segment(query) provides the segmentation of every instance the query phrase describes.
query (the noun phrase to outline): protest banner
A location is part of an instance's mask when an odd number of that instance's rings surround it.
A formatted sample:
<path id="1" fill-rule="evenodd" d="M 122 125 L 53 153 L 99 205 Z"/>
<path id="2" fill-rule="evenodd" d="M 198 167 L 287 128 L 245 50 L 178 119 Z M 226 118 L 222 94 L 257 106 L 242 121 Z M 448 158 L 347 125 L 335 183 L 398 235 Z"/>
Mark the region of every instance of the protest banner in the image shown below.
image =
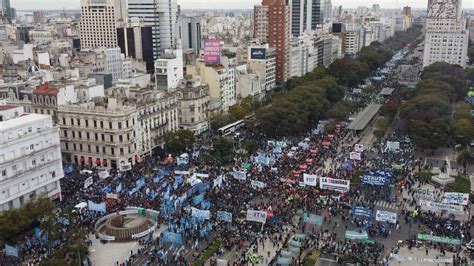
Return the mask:
<path id="1" fill-rule="evenodd" d="M 400 143 L 397 141 L 387 141 L 386 144 L 386 148 L 391 151 L 396 151 L 400 149 Z"/>
<path id="2" fill-rule="evenodd" d="M 350 152 L 350 160 L 359 160 L 360 162 L 361 158 L 361 153 L 357 152 Z"/>
<path id="3" fill-rule="evenodd" d="M 322 225 L 324 220 L 324 218 L 322 216 L 313 214 L 309 214 L 305 212 L 303 218 L 303 220 L 306 224 L 307 223 L 315 225 Z"/>
<path id="4" fill-rule="evenodd" d="M 304 184 L 310 186 L 316 186 L 317 184 L 317 179 L 318 179 L 317 175 L 305 174 L 304 172 L 303 176 Z"/>
<path id="5" fill-rule="evenodd" d="M 445 203 L 458 204 L 463 205 L 467 205 L 469 200 L 469 194 L 465 193 L 451 192 L 444 192 L 442 202 Z"/>
<path id="6" fill-rule="evenodd" d="M 443 243 L 453 245 L 461 245 L 461 240 L 459 239 L 451 238 L 447 237 L 435 236 L 427 234 L 418 234 L 417 237 L 418 240 L 423 240 L 427 241 Z"/>
<path id="7" fill-rule="evenodd" d="M 265 211 L 259 211 L 251 210 L 247 210 L 246 220 L 251 221 L 253 221 L 265 223 L 266 221 L 267 216 L 267 212 Z"/>
<path id="8" fill-rule="evenodd" d="M 174 174 L 177 175 L 190 175 L 190 172 L 188 171 L 181 171 L 178 170 L 174 171 Z"/>
<path id="9" fill-rule="evenodd" d="M 183 243 L 182 239 L 182 235 L 180 234 L 167 231 L 164 231 L 163 234 L 163 238 L 162 238 L 164 242 L 169 242 L 177 244 L 181 244 Z"/>
<path id="10" fill-rule="evenodd" d="M 106 204 L 104 203 L 99 203 L 101 204 L 93 203 L 95 202 L 89 200 L 88 203 L 88 209 L 92 211 L 102 212 L 106 212 Z"/>
<path id="11" fill-rule="evenodd" d="M 232 213 L 227 212 L 223 211 L 217 211 L 216 218 L 217 216 L 217 220 L 221 220 L 227 222 L 232 222 Z"/>
<path id="12" fill-rule="evenodd" d="M 92 176 L 88 178 L 84 181 L 84 188 L 86 189 L 92 185 L 93 183 L 93 178 Z"/>
<path id="13" fill-rule="evenodd" d="M 105 179 L 110 176 L 110 173 L 107 171 L 102 171 L 98 172 L 98 177 L 101 179 Z"/>
<path id="14" fill-rule="evenodd" d="M 376 221 L 388 222 L 394 224 L 396 223 L 397 217 L 397 213 L 390 212 L 386 211 L 377 210 L 376 213 Z"/>
<path id="15" fill-rule="evenodd" d="M 331 178 L 327 177 L 321 177 L 320 180 L 319 185 L 320 183 L 320 189 L 325 189 L 337 191 L 342 192 L 348 192 L 350 189 L 350 180 L 336 179 Z"/>
<path id="16" fill-rule="evenodd" d="M 368 218 L 370 218 L 372 214 L 372 210 L 370 209 L 365 208 L 356 206 L 353 206 L 352 209 L 352 215 L 357 216 L 362 216 Z"/>
<path id="17" fill-rule="evenodd" d="M 362 232 L 354 231 L 347 230 L 345 234 L 345 237 L 348 239 L 353 240 L 357 240 L 368 239 L 368 235 L 366 231 L 360 231 Z"/>
<path id="18" fill-rule="evenodd" d="M 365 175 L 362 175 L 361 178 L 361 182 L 364 184 L 376 185 L 380 186 L 387 185 L 389 182 L 389 180 L 387 176 L 366 175 Z"/>
<path id="19" fill-rule="evenodd" d="M 449 263 L 449 264 L 453 262 L 453 259 L 451 258 L 440 258 L 434 259 L 418 257 L 403 256 L 403 255 L 391 253 L 390 256 L 392 258 L 399 261 L 416 261 L 420 262 L 437 263 L 435 264 L 444 263 Z"/>
<path id="20" fill-rule="evenodd" d="M 210 219 L 210 211 L 208 210 L 202 210 L 192 207 L 191 208 L 191 215 L 198 218 L 203 219 Z"/>
<path id="21" fill-rule="evenodd" d="M 195 173 L 194 175 L 199 178 L 209 178 L 209 174 L 199 173 Z"/>
<path id="22" fill-rule="evenodd" d="M 443 210 L 448 212 L 458 214 L 462 214 L 463 212 L 463 206 L 457 205 L 448 204 L 444 203 L 440 203 L 426 200 L 420 199 L 419 204 L 422 210 L 427 211 L 435 211 L 433 212 L 443 211 Z"/>
<path id="23" fill-rule="evenodd" d="M 237 170 L 233 172 L 233 175 L 235 179 L 240 180 L 246 180 L 246 172 L 242 171 L 237 171 Z"/>
<path id="24" fill-rule="evenodd" d="M 414 190 L 414 197 L 418 199 L 433 200 L 434 200 L 434 191 L 430 189 L 426 188 L 418 188 Z"/>
<path id="25" fill-rule="evenodd" d="M 118 199 L 118 195 L 114 193 L 106 193 L 106 198 L 111 199 L 119 200 Z"/>
<path id="26" fill-rule="evenodd" d="M 251 180 L 251 186 L 255 188 L 255 187 L 260 188 L 265 188 L 266 186 L 267 185 L 263 182 L 258 181 L 254 180 Z"/>

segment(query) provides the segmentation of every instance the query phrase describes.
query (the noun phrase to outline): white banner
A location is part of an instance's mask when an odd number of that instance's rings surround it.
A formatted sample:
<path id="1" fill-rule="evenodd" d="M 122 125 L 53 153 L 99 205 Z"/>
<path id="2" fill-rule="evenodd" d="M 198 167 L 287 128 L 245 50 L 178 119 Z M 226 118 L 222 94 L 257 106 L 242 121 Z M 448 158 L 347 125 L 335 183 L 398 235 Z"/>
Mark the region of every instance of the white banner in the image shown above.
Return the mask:
<path id="1" fill-rule="evenodd" d="M 354 149 L 354 151 L 360 153 L 364 151 L 364 145 L 362 144 L 355 144 Z"/>
<path id="2" fill-rule="evenodd" d="M 208 178 L 209 176 L 209 174 L 197 173 L 195 173 L 196 176 L 200 178 Z"/>
<path id="3" fill-rule="evenodd" d="M 350 159 L 353 160 L 359 160 L 360 162 L 361 158 L 361 153 L 357 152 L 350 152 Z"/>
<path id="4" fill-rule="evenodd" d="M 317 175 L 303 174 L 304 182 L 305 185 L 312 186 L 316 186 L 317 184 L 317 179 L 318 179 Z"/>
<path id="5" fill-rule="evenodd" d="M 417 257 L 413 257 L 405 256 L 397 254 L 391 253 L 390 256 L 392 258 L 399 261 L 417 261 L 421 262 L 440 263 L 452 263 L 454 259 L 450 258 L 445 258 L 433 259 Z"/>
<path id="6" fill-rule="evenodd" d="M 377 210 L 376 213 L 376 221 L 388 222 L 391 223 L 395 224 L 397 219 L 397 213 L 390 212 L 386 211 Z"/>
<path id="7" fill-rule="evenodd" d="M 110 176 L 109 172 L 107 171 L 102 171 L 98 173 L 99 178 L 104 179 Z"/>
<path id="8" fill-rule="evenodd" d="M 174 174 L 177 175 L 188 175 L 191 173 L 188 171 L 179 171 L 178 170 L 174 171 Z"/>
<path id="9" fill-rule="evenodd" d="M 417 188 L 419 189 L 415 189 L 414 193 L 414 197 L 418 199 L 433 200 L 434 200 L 434 191 L 430 189 L 426 188 Z"/>
<path id="10" fill-rule="evenodd" d="M 253 221 L 265 223 L 266 222 L 267 212 L 265 211 L 261 211 L 247 210 L 246 220 L 251 221 Z"/>
<path id="11" fill-rule="evenodd" d="M 242 171 L 234 171 L 233 174 L 234 178 L 238 180 L 246 180 L 246 172 Z"/>
<path id="12" fill-rule="evenodd" d="M 114 199 L 118 200 L 118 195 L 114 193 L 106 193 L 106 198 L 110 199 Z"/>
<path id="13" fill-rule="evenodd" d="M 261 188 L 265 188 L 266 186 L 267 185 L 263 182 L 258 181 L 254 180 L 251 180 L 251 186 L 254 187 Z"/>
<path id="14" fill-rule="evenodd" d="M 465 193 L 449 192 L 444 192 L 442 202 L 445 203 L 458 204 L 463 205 L 467 205 L 469 200 L 469 194 Z"/>
<path id="15" fill-rule="evenodd" d="M 350 180 L 336 179 L 331 178 L 327 177 L 321 177 L 319 182 L 321 190 L 322 189 L 326 189 L 338 191 L 343 192 L 348 192 L 350 189 Z"/>
<path id="16" fill-rule="evenodd" d="M 422 210 L 427 211 L 440 211 L 444 210 L 448 212 L 458 214 L 462 214 L 463 212 L 463 206 L 443 203 L 441 203 L 419 199 L 419 204 Z"/>
<path id="17" fill-rule="evenodd" d="M 386 146 L 387 149 L 391 151 L 395 151 L 400 149 L 400 143 L 397 141 L 387 141 Z"/>
<path id="18" fill-rule="evenodd" d="M 86 189 L 93 184 L 93 178 L 92 176 L 88 178 L 84 181 L 84 188 Z"/>
<path id="19" fill-rule="evenodd" d="M 191 215 L 195 217 L 206 219 L 210 219 L 210 211 L 208 210 L 202 210 L 192 207 L 191 210 L 192 211 Z"/>

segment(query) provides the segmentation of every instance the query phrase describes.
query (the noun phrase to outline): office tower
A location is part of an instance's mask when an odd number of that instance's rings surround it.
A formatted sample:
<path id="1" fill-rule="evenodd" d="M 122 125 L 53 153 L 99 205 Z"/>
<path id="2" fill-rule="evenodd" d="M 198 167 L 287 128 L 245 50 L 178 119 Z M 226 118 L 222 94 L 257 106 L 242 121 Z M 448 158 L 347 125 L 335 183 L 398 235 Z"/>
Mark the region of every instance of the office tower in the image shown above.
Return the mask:
<path id="1" fill-rule="evenodd" d="M 117 30 L 116 32 L 117 22 L 122 21 L 127 17 L 126 0 L 81 0 L 81 17 L 80 26 L 81 48 L 82 49 L 101 47 L 117 47 Z"/>
<path id="2" fill-rule="evenodd" d="M 272 47 L 276 48 L 276 80 L 279 82 L 285 82 L 289 77 L 289 59 L 290 33 L 291 24 L 290 19 L 290 8 L 286 6 L 284 0 L 275 0 L 269 5 L 268 12 L 268 44 Z"/>
<path id="3" fill-rule="evenodd" d="M 271 0 L 263 0 L 262 4 L 260 5 L 255 5 L 254 7 L 253 18 L 253 34 L 254 38 L 258 39 L 260 43 L 265 43 L 267 42 L 268 34 L 268 14 L 269 4 L 273 1 Z"/>
<path id="4" fill-rule="evenodd" d="M 331 0 L 286 0 L 287 5 L 290 7 L 291 13 L 291 34 L 294 36 L 299 36 L 305 32 L 315 31 L 317 26 L 322 24 L 331 17 L 331 8 L 332 10 Z"/>
<path id="5" fill-rule="evenodd" d="M 1 14 L 0 15 L 7 19 L 8 22 L 11 22 L 12 20 L 12 14 L 10 4 L 10 0 L 0 0 L 0 10 Z"/>
<path id="6" fill-rule="evenodd" d="M 177 0 L 128 0 L 128 14 L 130 18 L 136 17 L 142 19 L 145 23 L 146 26 L 152 26 L 153 42 L 153 58 L 156 60 L 164 49 L 174 48 L 175 44 L 175 34 L 178 10 Z"/>
<path id="7" fill-rule="evenodd" d="M 202 37 L 201 23 L 202 17 L 199 16 L 191 17 L 183 15 L 180 15 L 178 19 L 177 30 L 177 39 L 181 41 L 181 43 L 183 50 L 189 49 L 195 51 L 198 55 L 201 49 Z"/>
<path id="8" fill-rule="evenodd" d="M 43 23 L 44 17 L 43 12 L 39 11 L 34 11 L 33 14 L 33 22 L 36 23 Z"/>
<path id="9" fill-rule="evenodd" d="M 153 72 L 154 68 L 153 52 L 152 29 L 151 27 L 145 25 L 143 21 L 136 18 L 127 20 L 127 22 L 119 23 L 117 30 L 118 45 L 121 49 L 121 53 L 125 54 L 126 57 L 129 57 L 145 62 L 147 73 Z"/>
<path id="10" fill-rule="evenodd" d="M 0 211 L 3 211 L 20 207 L 29 201 L 44 195 L 49 197 L 54 200 L 61 200 L 61 194 L 60 179 L 64 177 L 60 148 L 59 129 L 53 125 L 52 116 L 46 115 L 25 113 L 22 107 L 7 105 L 0 105 L 0 126 L 2 130 L 0 134 L 0 140 L 2 144 L 0 151 L 0 191 L 2 191 L 2 197 L 0 197 Z"/>
<path id="11" fill-rule="evenodd" d="M 428 11 L 426 21 L 425 45 L 424 49 L 423 66 L 424 67 L 440 61 L 460 65 L 464 67 L 466 63 L 469 33 L 467 29 L 466 19 L 462 15 L 462 7 L 461 0 L 430 0 L 428 6 Z"/>

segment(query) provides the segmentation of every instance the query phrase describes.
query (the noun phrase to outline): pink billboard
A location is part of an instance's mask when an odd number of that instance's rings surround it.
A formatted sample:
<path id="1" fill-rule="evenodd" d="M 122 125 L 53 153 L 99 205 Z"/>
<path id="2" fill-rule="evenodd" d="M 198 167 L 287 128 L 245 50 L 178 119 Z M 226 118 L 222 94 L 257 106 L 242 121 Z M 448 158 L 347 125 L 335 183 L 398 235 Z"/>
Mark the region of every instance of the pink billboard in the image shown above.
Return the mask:
<path id="1" fill-rule="evenodd" d="M 204 59 L 205 63 L 220 63 L 221 48 L 220 45 L 220 39 L 206 39 L 208 40 L 204 40 Z"/>

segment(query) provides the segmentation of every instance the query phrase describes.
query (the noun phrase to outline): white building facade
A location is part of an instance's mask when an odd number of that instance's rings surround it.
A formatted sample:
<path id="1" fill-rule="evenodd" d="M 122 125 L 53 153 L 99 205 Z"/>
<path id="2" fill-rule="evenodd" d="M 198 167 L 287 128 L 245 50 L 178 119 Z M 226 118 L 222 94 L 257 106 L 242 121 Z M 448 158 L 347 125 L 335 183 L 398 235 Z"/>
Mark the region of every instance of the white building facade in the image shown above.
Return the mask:
<path id="1" fill-rule="evenodd" d="M 81 49 L 101 47 L 117 47 L 117 29 L 116 31 L 117 22 L 122 21 L 127 17 L 127 11 L 126 0 L 81 0 L 81 19 L 79 27 L 80 29 L 81 45 Z"/>
<path id="2" fill-rule="evenodd" d="M 60 147 L 59 134 L 59 129 L 53 125 L 52 117 L 48 115 L 32 114 L 23 114 L 23 107 L 17 107 L 5 105 L 0 106 L 0 202 L 0 211 L 3 211 L 20 207 L 28 201 L 44 195 L 49 197 L 54 200 L 61 199 L 61 194 L 60 179 L 64 176 L 63 171 Z"/>
<path id="3" fill-rule="evenodd" d="M 469 36 L 466 20 L 462 15 L 461 0 L 454 1 L 450 0 L 431 0 L 428 7 L 428 12 L 426 20 L 425 47 L 424 46 L 423 68 L 437 62 L 445 62 L 459 65 L 463 67 L 466 65 Z"/>

